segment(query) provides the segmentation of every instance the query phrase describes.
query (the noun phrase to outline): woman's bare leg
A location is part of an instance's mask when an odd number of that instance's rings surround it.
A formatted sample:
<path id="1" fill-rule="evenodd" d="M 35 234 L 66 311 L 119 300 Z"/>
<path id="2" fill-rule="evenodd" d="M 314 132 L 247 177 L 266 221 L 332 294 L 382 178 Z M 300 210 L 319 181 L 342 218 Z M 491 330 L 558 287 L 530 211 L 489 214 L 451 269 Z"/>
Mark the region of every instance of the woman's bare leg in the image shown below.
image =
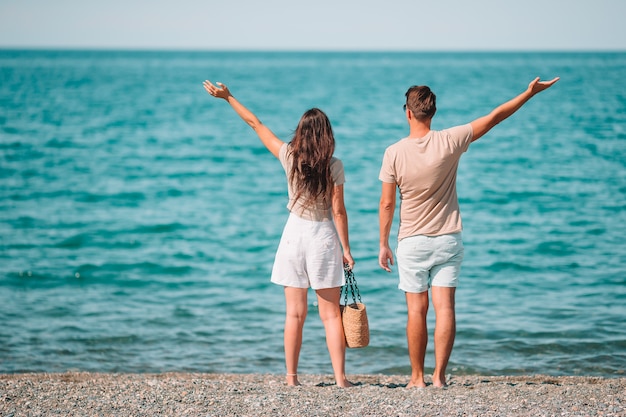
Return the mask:
<path id="1" fill-rule="evenodd" d="M 354 385 L 346 379 L 345 370 L 345 357 L 346 345 L 339 303 L 341 293 L 340 287 L 334 288 L 316 290 L 318 301 L 320 317 L 324 325 L 326 336 L 327 345 L 329 352 L 336 382 L 338 387 L 350 387 Z"/>
<path id="2" fill-rule="evenodd" d="M 301 349 L 303 328 L 307 313 L 307 288 L 303 288 L 285 287 L 286 313 L 284 332 L 284 344 L 287 379 L 287 385 L 300 385 L 297 374 L 300 350 Z"/>

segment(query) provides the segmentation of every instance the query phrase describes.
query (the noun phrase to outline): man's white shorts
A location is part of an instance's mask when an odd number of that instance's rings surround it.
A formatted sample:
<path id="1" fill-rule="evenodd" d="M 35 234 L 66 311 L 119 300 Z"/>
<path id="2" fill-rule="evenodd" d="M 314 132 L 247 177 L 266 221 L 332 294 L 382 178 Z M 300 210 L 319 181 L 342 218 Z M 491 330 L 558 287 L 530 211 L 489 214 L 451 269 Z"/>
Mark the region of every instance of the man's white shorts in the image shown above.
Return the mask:
<path id="1" fill-rule="evenodd" d="M 436 236 L 417 235 L 402 239 L 397 245 L 396 256 L 399 273 L 399 283 L 398 288 L 406 292 L 419 293 L 426 291 L 432 286 L 449 287 L 457 287 L 464 251 L 461 233 Z"/>
<path id="2" fill-rule="evenodd" d="M 276 255 L 271 277 L 271 282 L 279 285 L 291 287 L 320 289 L 340 287 L 345 284 L 342 249 L 333 221 L 312 221 L 303 219 L 294 214 L 290 214 L 284 229 Z"/>

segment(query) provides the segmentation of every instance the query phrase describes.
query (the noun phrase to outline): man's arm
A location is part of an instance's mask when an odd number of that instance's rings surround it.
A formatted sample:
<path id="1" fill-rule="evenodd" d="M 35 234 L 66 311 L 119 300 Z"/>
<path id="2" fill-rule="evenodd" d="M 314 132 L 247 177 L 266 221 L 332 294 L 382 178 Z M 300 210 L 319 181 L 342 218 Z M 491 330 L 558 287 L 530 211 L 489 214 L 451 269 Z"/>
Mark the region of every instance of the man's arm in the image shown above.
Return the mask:
<path id="1" fill-rule="evenodd" d="M 394 265 L 393 253 L 389 245 L 389 239 L 396 203 L 396 184 L 383 182 L 379 209 L 379 227 L 380 239 L 379 262 L 380 267 L 389 272 L 391 271 L 389 264 Z"/>
<path id="2" fill-rule="evenodd" d="M 207 80 L 203 82 L 204 89 L 214 97 L 223 99 L 229 103 L 233 109 L 240 117 L 246 123 L 256 132 L 260 140 L 271 153 L 277 158 L 279 157 L 279 152 L 283 142 L 268 128 L 259 120 L 257 116 L 248 109 L 235 98 L 224 84 L 218 82 L 216 86 Z"/>
<path id="3" fill-rule="evenodd" d="M 526 102 L 536 94 L 548 88 L 558 81 L 559 77 L 549 81 L 541 81 L 537 76 L 529 85 L 525 91 L 507 102 L 497 107 L 490 113 L 471 122 L 473 133 L 472 141 L 477 140 L 488 132 L 499 123 L 509 117 L 522 107 Z"/>

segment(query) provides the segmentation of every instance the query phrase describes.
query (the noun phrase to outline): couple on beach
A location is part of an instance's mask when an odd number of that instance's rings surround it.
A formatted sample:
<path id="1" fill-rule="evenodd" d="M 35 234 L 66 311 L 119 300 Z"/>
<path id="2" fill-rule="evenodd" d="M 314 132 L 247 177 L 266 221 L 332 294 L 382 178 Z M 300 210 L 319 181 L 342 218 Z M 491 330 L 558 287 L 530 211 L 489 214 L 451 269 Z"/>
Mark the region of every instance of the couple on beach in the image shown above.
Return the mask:
<path id="1" fill-rule="evenodd" d="M 399 277 L 399 289 L 405 292 L 408 314 L 406 330 L 412 374 L 407 387 L 425 387 L 424 362 L 428 336 L 426 324 L 430 289 L 436 320 L 434 337 L 435 363 L 432 384 L 437 387 L 446 386 L 446 369 L 453 346 L 456 331 L 455 310 L 455 292 L 464 252 L 461 235 L 462 225 L 456 189 L 456 175 L 460 158 L 470 145 L 513 114 L 535 95 L 552 86 L 559 78 L 541 82 L 539 77 L 530 82 L 525 91 L 497 107 L 488 114 L 469 123 L 438 131 L 431 130 L 431 123 L 436 111 L 436 95 L 426 86 L 411 86 L 406 93 L 405 114 L 409 127 L 409 135 L 385 149 L 379 176 L 382 186 L 379 209 L 380 235 L 379 266 L 390 273 L 395 258 L 389 244 L 390 231 L 396 206 L 396 191 L 401 192 L 400 219 L 396 255 Z M 342 161 L 334 157 L 335 141 L 331 124 L 325 113 L 317 108 L 307 110 L 301 118 L 290 142 L 283 142 L 250 111 L 235 98 L 224 84 L 204 81 L 203 86 L 211 96 L 225 100 L 233 109 L 256 133 L 263 144 L 280 162 L 286 173 L 289 200 L 287 206 L 290 213 L 277 250 L 270 281 L 284 287 L 286 306 L 284 341 L 287 385 L 300 385 L 297 373 L 303 327 L 307 313 L 307 296 L 309 285 L 317 294 L 320 317 L 325 329 L 327 345 L 337 386 L 348 387 L 353 385 L 345 376 L 345 355 L 346 345 L 340 310 L 340 289 L 345 283 L 343 267 L 353 268 L 355 263 L 350 250 L 347 213 L 344 202 L 344 169 Z"/>

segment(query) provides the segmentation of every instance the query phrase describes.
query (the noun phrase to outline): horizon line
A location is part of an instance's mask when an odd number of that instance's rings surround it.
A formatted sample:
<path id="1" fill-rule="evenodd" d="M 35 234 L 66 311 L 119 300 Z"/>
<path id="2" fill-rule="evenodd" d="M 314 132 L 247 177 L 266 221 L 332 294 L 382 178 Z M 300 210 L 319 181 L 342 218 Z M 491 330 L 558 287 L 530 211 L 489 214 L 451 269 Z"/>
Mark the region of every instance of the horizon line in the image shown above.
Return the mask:
<path id="1" fill-rule="evenodd" d="M 570 48 L 541 48 L 537 49 L 525 48 L 519 48 L 503 49 L 499 48 L 469 49 L 449 49 L 445 48 L 437 49 L 394 49 L 374 48 L 370 49 L 350 48 L 305 48 L 301 49 L 289 48 L 205 48 L 179 47 L 142 47 L 86 46 L 20 46 L 0 45 L 0 51 L 39 51 L 96 52 L 157 52 L 210 53 L 214 52 L 219 53 L 232 52 L 241 53 L 471 53 L 572 53 L 626 53 L 626 49 L 596 49 L 582 48 L 578 49 Z"/>

